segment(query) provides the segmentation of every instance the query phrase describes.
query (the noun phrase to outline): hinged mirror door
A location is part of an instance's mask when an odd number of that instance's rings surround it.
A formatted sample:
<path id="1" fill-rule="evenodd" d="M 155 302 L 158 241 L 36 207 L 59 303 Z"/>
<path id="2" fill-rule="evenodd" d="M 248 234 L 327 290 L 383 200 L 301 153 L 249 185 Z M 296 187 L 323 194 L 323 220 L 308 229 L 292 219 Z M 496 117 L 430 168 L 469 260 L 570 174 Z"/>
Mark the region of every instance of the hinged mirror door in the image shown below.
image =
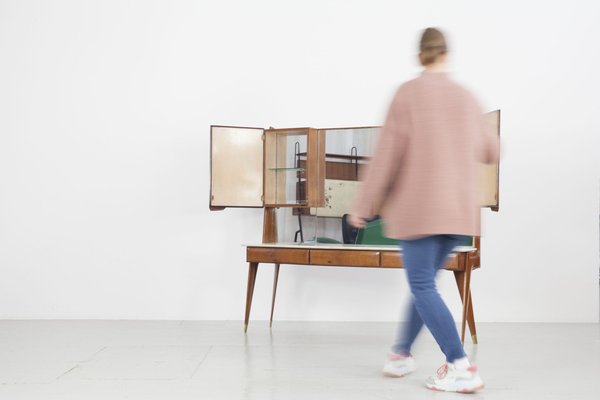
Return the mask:
<path id="1" fill-rule="evenodd" d="M 263 207 L 263 171 L 264 149 L 263 142 L 264 130 L 260 128 L 232 127 L 227 126 L 211 126 L 211 177 L 210 210 L 218 210 L 228 207 Z"/>
<path id="2" fill-rule="evenodd" d="M 488 207 L 494 211 L 499 211 L 499 163 L 493 164 L 482 164 L 483 184 L 483 200 L 482 207 Z M 495 134 L 500 135 L 500 110 L 496 110 L 485 114 L 485 118 L 492 127 L 492 132 Z"/>

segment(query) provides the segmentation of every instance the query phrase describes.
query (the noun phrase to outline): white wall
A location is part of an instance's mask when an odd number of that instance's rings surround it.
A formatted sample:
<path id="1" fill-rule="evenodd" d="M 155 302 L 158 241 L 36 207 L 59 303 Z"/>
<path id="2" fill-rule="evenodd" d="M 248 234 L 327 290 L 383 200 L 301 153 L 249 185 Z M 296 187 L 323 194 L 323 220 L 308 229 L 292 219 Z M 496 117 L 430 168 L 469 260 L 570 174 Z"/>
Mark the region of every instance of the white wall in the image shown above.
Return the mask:
<path id="1" fill-rule="evenodd" d="M 420 29 L 430 25 L 444 27 L 449 35 L 456 78 L 476 91 L 487 110 L 502 108 L 501 213 L 486 212 L 482 268 L 472 276 L 476 316 L 479 321 L 598 321 L 599 217 L 599 57 L 598 46 L 600 9 L 597 2 L 439 1 L 187 1 L 0 1 L 0 312 L 1 318 L 242 319 L 247 269 L 242 243 L 260 241 L 262 210 L 234 209 L 209 213 L 209 124 L 227 124 L 249 126 L 348 126 L 380 123 L 395 86 L 418 73 L 414 51 Z M 283 267 L 281 274 L 276 319 L 285 320 L 396 320 L 407 290 L 403 271 Z M 268 318 L 272 266 L 259 270 L 252 319 Z M 444 274 L 440 284 L 454 310 L 458 310 L 458 297 L 450 274 Z"/>

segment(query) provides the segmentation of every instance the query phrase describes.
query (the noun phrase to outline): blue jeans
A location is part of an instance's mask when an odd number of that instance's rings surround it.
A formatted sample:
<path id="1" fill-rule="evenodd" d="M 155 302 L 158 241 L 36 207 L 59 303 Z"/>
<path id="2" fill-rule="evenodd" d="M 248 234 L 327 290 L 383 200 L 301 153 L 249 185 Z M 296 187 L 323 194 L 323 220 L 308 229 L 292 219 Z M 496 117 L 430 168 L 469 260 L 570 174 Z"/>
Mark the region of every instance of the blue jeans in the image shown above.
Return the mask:
<path id="1" fill-rule="evenodd" d="M 414 342 L 424 323 L 430 331 L 446 357 L 447 362 L 453 362 L 457 359 L 464 357 L 465 353 L 459 337 L 453 317 L 438 292 L 435 281 L 435 276 L 438 270 L 444 267 L 446 259 L 454 247 L 463 241 L 465 236 L 453 235 L 434 235 L 415 240 L 401 240 L 402 257 L 413 299 L 409 305 L 408 317 L 409 315 L 408 325 L 401 324 L 398 329 L 398 338 L 392 349 L 395 353 L 404 354 L 409 354 Z"/>

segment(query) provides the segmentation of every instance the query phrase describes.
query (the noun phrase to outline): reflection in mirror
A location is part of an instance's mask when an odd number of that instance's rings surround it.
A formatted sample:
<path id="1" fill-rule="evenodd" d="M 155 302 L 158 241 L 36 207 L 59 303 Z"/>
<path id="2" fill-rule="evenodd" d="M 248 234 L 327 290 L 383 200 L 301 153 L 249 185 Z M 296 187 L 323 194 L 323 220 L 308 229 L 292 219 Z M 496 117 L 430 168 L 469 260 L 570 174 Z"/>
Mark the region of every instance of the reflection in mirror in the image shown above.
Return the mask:
<path id="1" fill-rule="evenodd" d="M 324 168 L 319 169 L 320 173 L 324 174 L 323 184 L 318 188 L 323 192 L 324 202 L 322 207 L 279 209 L 280 241 L 288 242 L 292 241 L 310 243 L 319 242 L 330 243 L 343 242 L 342 225 L 342 215 L 349 213 L 358 190 L 360 174 L 362 169 L 368 162 L 374 150 L 380 127 L 362 127 L 360 128 L 347 128 L 322 130 L 318 133 L 325 135 L 325 142 L 324 160 L 318 160 L 324 163 Z"/>

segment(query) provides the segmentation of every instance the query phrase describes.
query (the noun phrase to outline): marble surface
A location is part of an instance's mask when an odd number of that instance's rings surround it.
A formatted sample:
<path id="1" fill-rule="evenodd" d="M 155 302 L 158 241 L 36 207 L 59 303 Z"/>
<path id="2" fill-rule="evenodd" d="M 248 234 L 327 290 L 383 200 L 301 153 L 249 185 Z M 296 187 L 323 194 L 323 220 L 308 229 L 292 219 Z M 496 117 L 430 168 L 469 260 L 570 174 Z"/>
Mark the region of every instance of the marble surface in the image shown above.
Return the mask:
<path id="1" fill-rule="evenodd" d="M 391 245 L 346 244 L 314 243 L 284 242 L 280 242 L 278 243 L 266 243 L 244 244 L 247 247 L 269 247 L 292 248 L 320 249 L 337 250 L 343 249 L 352 250 L 394 251 L 399 249 L 399 246 Z M 455 252 L 468 252 L 475 251 L 477 248 L 470 246 L 457 246 L 452 250 Z"/>

